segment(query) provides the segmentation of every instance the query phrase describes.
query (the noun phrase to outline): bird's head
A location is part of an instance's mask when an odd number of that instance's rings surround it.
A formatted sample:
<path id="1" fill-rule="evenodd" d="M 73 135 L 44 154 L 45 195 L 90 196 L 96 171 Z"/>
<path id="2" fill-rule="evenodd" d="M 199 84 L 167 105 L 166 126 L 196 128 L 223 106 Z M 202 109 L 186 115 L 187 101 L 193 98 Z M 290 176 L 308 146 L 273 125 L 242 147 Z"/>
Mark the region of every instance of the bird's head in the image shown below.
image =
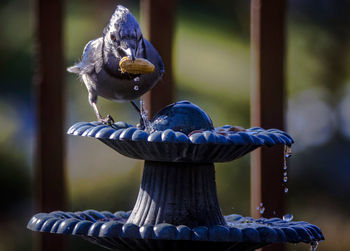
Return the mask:
<path id="1" fill-rule="evenodd" d="M 104 44 L 106 52 L 111 56 L 116 58 L 118 60 L 126 56 L 131 60 L 134 61 L 136 57 L 138 49 L 142 46 L 142 34 L 138 22 L 128 9 L 123 6 L 118 5 L 107 26 L 104 31 Z"/>

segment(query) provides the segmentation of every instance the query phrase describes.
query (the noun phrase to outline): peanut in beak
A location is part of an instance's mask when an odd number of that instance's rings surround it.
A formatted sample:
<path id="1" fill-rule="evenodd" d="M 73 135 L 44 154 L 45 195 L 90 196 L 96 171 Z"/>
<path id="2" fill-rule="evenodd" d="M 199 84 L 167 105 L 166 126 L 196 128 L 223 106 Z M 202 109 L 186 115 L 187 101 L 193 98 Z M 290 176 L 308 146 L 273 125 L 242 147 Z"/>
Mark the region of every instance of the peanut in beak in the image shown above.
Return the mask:
<path id="1" fill-rule="evenodd" d="M 149 61 L 145 59 L 141 58 L 137 58 L 133 61 L 131 60 L 127 57 L 124 57 L 120 60 L 119 65 L 120 69 L 122 73 L 129 72 L 127 73 L 136 74 L 149 74 L 154 72 L 155 68 L 155 66 Z"/>

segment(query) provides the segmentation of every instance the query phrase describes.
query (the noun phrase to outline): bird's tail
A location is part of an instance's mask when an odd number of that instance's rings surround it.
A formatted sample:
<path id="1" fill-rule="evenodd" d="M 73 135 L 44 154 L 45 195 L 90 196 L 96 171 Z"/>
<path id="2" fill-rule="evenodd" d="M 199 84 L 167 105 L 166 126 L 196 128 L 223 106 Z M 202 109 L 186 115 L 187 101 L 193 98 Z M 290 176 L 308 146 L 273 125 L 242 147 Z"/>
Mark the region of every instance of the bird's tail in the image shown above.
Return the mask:
<path id="1" fill-rule="evenodd" d="M 67 68 L 67 71 L 71 73 L 73 73 L 80 74 L 82 69 L 81 68 L 80 64 L 76 64 L 72 66 Z"/>

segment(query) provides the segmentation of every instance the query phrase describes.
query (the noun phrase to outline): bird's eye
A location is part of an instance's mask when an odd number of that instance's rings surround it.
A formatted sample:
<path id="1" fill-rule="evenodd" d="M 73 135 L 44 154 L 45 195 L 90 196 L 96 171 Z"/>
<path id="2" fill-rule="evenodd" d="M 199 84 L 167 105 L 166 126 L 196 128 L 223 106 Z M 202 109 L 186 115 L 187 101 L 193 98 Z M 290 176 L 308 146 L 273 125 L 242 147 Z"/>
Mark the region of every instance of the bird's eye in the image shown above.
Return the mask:
<path id="1" fill-rule="evenodd" d="M 114 43 L 116 40 L 116 39 L 115 35 L 111 34 L 110 37 L 110 38 Z"/>

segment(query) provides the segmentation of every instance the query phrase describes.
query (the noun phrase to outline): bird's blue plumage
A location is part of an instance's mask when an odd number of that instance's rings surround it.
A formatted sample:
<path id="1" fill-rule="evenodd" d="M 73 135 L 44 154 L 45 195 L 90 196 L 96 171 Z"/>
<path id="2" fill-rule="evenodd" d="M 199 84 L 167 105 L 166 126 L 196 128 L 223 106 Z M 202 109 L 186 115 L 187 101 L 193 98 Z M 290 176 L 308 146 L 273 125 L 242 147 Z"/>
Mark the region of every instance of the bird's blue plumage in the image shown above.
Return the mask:
<path id="1" fill-rule="evenodd" d="M 73 66 L 68 68 L 68 71 L 79 75 L 86 86 L 89 94 L 89 102 L 93 107 L 98 118 L 102 119 L 96 104 L 98 96 L 117 101 L 124 101 L 136 99 L 151 89 L 161 78 L 164 72 L 164 66 L 161 58 L 159 54 L 152 44 L 143 37 L 138 22 L 128 9 L 120 5 L 118 5 L 108 24 L 103 31 L 103 36 L 87 43 L 84 49 L 81 61 Z M 121 73 L 119 66 L 119 61 L 127 55 L 130 59 L 141 58 L 146 59 L 156 66 L 154 72 L 150 74 L 140 74 L 136 75 L 127 73 Z"/>

